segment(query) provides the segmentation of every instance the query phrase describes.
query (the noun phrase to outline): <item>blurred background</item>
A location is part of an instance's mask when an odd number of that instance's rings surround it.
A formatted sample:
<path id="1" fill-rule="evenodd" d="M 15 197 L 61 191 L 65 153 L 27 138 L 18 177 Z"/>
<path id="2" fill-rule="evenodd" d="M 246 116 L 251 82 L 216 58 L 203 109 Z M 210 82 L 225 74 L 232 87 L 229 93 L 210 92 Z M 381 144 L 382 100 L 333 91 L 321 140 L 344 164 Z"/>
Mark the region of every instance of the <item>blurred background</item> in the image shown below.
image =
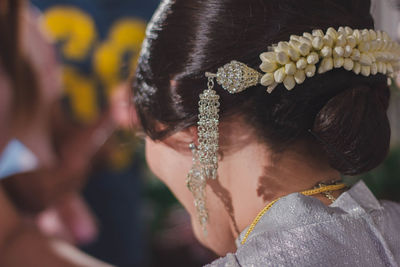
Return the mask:
<path id="1" fill-rule="evenodd" d="M 39 104 L 41 112 L 25 126 L 30 130 L 16 132 L 0 155 L 0 182 L 11 202 L 24 219 L 36 225 L 45 236 L 59 238 L 79 247 L 83 251 L 96 258 L 116 266 L 201 266 L 212 261 L 216 256 L 198 243 L 193 236 L 189 217 L 170 192 L 147 169 L 144 158 L 143 141 L 135 135 L 135 123 L 137 119 L 131 105 L 130 80 L 135 68 L 146 26 L 159 2 L 155 0 L 31 0 L 27 5 L 27 11 L 33 18 L 33 24 L 53 44 L 45 47 L 36 44 L 33 29 L 28 30 L 24 43 L 37 58 L 39 69 L 36 73 L 46 88 L 41 94 L 51 100 Z M 393 135 L 390 155 L 381 167 L 361 177 L 347 179 L 350 184 L 363 177 L 377 197 L 400 201 L 400 80 L 391 80 L 392 100 L 389 114 L 391 119 Z M 386 30 L 395 39 L 400 40 L 400 15 L 397 1 L 374 1 L 372 11 L 376 20 L 376 28 Z M 51 73 L 56 69 L 59 73 L 60 81 L 50 81 Z"/>

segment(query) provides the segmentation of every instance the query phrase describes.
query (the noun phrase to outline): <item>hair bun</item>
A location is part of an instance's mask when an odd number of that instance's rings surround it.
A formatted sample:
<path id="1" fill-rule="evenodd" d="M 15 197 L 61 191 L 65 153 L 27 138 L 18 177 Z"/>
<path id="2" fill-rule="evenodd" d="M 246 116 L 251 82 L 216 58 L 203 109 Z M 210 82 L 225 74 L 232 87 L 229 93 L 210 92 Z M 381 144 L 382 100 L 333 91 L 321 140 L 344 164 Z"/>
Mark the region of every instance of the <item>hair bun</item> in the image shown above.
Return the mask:
<path id="1" fill-rule="evenodd" d="M 348 175 L 357 175 L 371 170 L 378 166 L 386 157 L 389 149 L 390 139 L 390 125 L 387 115 L 387 111 L 390 95 L 390 91 L 386 84 L 379 83 L 381 85 L 362 85 L 354 86 L 330 99 L 317 115 L 314 122 L 313 132 L 320 140 L 321 145 L 326 153 L 331 166 L 343 174 Z"/>

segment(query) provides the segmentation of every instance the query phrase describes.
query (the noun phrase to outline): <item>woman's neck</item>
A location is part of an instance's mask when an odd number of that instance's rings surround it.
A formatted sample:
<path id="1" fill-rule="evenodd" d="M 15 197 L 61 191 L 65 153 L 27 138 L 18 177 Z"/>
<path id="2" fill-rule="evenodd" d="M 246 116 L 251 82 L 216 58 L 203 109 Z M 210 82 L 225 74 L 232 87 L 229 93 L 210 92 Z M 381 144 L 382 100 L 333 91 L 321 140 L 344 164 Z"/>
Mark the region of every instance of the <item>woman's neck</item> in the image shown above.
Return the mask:
<path id="1" fill-rule="evenodd" d="M 315 156 L 309 154 L 300 146 L 286 151 L 279 154 L 274 154 L 263 144 L 254 142 L 247 145 L 231 154 L 225 156 L 220 165 L 219 170 L 219 174 L 221 185 L 227 188 L 231 195 L 233 212 L 234 216 L 231 219 L 231 227 L 236 237 L 242 231 L 251 223 L 262 208 L 268 203 L 275 199 L 292 193 L 310 189 L 319 182 L 323 181 L 327 182 L 340 179 L 340 174 L 336 171 L 329 167 L 329 165 L 321 160 L 317 160 Z M 321 196 L 316 196 L 327 205 L 329 201 Z"/>

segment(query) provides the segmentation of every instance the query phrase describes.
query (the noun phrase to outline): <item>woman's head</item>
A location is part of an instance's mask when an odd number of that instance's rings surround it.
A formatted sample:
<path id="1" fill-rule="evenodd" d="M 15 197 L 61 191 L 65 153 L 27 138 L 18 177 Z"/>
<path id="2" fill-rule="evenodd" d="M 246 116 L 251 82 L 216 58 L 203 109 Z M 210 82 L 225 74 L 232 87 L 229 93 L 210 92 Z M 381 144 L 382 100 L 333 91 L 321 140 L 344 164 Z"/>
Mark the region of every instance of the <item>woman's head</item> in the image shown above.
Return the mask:
<path id="1" fill-rule="evenodd" d="M 348 26 L 355 29 L 374 28 L 373 20 L 369 12 L 370 0 L 330 0 L 314 1 L 276 0 L 222 1 L 216 0 L 200 1 L 163 1 L 148 30 L 134 85 L 135 101 L 144 130 L 153 140 L 163 140 L 172 134 L 197 125 L 199 95 L 206 87 L 205 72 L 216 72 L 217 68 L 233 60 L 237 60 L 257 70 L 260 63 L 259 54 L 266 51 L 270 45 L 287 40 L 292 33 L 297 35 L 317 29 L 325 30 L 330 27 Z M 277 154 L 291 149 L 298 144 L 303 144 L 313 153 L 316 159 L 323 159 L 334 169 L 343 174 L 356 175 L 372 169 L 379 165 L 386 156 L 389 147 L 390 131 L 386 113 L 389 97 L 389 91 L 383 74 L 366 78 L 341 69 L 337 69 L 306 80 L 289 92 L 281 84 L 269 95 L 262 86 L 253 87 L 239 94 L 230 94 L 217 85 L 216 90 L 221 97 L 220 120 L 222 125 L 238 119 L 241 129 L 248 129 L 256 139 Z M 174 190 L 179 180 L 172 181 L 174 176 L 189 169 L 184 163 L 168 170 L 156 173 Z M 153 163 L 153 169 L 168 168 L 162 161 L 158 162 L 150 159 L 154 153 L 148 157 Z M 221 143 L 227 135 L 235 135 L 230 132 L 221 130 Z M 190 134 L 180 140 L 190 139 Z"/>

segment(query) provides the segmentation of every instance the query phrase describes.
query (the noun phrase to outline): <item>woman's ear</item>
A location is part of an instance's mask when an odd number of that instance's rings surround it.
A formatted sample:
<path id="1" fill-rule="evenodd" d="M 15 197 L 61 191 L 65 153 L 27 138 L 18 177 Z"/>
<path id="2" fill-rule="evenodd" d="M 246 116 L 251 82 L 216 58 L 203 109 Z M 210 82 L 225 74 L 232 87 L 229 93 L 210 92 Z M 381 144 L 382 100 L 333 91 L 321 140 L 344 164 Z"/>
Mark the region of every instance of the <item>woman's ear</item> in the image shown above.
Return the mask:
<path id="1" fill-rule="evenodd" d="M 199 146 L 198 137 L 198 130 L 196 126 L 192 126 L 186 129 L 186 132 L 187 130 L 189 136 L 190 136 L 192 141 L 196 146 L 197 147 Z"/>
<path id="2" fill-rule="evenodd" d="M 198 133 L 197 128 L 196 126 L 192 126 L 185 129 L 175 133 L 172 135 L 160 141 L 162 142 L 168 146 L 178 151 L 185 153 L 191 153 L 189 147 L 190 144 L 193 143 L 197 146 L 199 145 L 198 138 Z"/>

